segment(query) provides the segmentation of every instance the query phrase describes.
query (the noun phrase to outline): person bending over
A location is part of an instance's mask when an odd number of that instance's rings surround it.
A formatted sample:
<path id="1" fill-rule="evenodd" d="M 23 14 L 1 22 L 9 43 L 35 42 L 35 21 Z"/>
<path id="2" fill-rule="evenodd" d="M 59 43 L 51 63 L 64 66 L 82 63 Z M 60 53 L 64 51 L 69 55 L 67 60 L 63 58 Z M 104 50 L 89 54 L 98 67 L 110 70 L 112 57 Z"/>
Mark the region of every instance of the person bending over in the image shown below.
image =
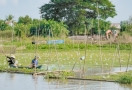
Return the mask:
<path id="1" fill-rule="evenodd" d="M 15 56 L 13 55 L 9 56 L 5 56 L 8 58 L 7 62 L 8 62 L 10 67 L 17 67 L 17 62 L 16 64 Z"/>

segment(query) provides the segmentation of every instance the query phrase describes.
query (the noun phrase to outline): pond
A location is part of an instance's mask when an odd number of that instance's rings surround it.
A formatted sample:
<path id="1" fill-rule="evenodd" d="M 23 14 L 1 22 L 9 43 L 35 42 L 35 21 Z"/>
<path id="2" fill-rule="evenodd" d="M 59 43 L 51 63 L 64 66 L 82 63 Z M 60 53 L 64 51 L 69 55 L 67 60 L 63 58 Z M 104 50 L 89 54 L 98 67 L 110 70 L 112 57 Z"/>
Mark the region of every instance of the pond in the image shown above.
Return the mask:
<path id="1" fill-rule="evenodd" d="M 34 76 L 26 74 L 21 74 L 11 73 L 1 72 L 0 75 L 0 90 L 131 90 L 132 88 L 131 86 L 127 86 L 112 82 L 106 82 L 96 81 L 80 80 L 65 80 L 65 81 L 54 79 L 48 80 L 43 78 L 45 77 L 41 76 Z"/>

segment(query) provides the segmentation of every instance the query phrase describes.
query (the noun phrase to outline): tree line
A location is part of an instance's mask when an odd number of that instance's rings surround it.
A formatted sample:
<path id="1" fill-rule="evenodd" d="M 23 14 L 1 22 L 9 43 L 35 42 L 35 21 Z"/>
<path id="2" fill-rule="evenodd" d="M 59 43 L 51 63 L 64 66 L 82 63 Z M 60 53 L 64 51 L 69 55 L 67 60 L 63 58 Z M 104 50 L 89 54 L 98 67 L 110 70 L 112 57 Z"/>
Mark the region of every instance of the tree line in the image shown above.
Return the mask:
<path id="1" fill-rule="evenodd" d="M 110 17 L 114 17 L 116 15 L 115 6 L 108 0 L 50 0 L 50 2 L 39 7 L 41 8 L 37 9 L 39 10 L 41 15 L 41 19 L 33 19 L 29 16 L 27 15 L 22 17 L 22 16 L 19 17 L 17 22 L 13 21 L 14 16 L 11 15 L 7 16 L 5 20 L 0 20 L 0 31 L 11 31 L 13 28 L 16 36 L 23 37 L 29 37 L 35 35 L 43 36 L 45 37 L 51 35 L 49 36 L 58 37 L 64 35 L 83 35 L 85 34 L 85 30 L 87 31 L 86 34 L 90 35 L 95 34 L 105 34 L 105 31 L 111 28 L 111 26 L 110 28 L 111 23 L 110 21 L 106 21 L 106 19 Z M 121 31 L 124 31 L 126 28 L 126 24 L 125 22 L 121 22 Z M 128 24 L 127 27 L 128 29 Z"/>
<path id="2" fill-rule="evenodd" d="M 23 17 L 21 16 L 20 16 L 17 22 L 13 21 L 14 16 L 10 15 L 8 16 L 7 16 L 6 20 L 0 20 L 0 29 L 1 33 L 6 33 L 4 35 L 6 34 L 7 37 L 7 33 L 8 31 L 8 35 L 11 36 L 10 34 L 14 33 L 17 36 L 22 38 L 27 37 L 34 36 L 32 35 L 39 36 L 43 36 L 45 37 L 49 35 L 54 37 L 58 37 L 62 35 L 68 35 L 69 30 L 68 32 L 67 27 L 63 22 L 59 22 L 52 20 L 40 19 L 42 20 L 38 19 L 30 19 L 32 18 L 27 15 Z M 4 34 L 0 35 L 2 36 Z"/>

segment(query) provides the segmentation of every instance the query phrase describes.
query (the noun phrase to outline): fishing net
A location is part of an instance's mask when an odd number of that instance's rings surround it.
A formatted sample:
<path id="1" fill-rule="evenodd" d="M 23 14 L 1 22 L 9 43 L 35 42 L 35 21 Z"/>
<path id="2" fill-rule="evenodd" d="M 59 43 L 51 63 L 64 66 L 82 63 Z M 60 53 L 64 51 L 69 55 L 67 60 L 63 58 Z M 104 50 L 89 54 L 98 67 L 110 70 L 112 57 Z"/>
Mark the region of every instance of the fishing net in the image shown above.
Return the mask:
<path id="1" fill-rule="evenodd" d="M 16 46 L 14 45 L 7 45 L 9 46 L 0 45 L 0 53 L 7 54 L 15 54 L 16 50 Z"/>

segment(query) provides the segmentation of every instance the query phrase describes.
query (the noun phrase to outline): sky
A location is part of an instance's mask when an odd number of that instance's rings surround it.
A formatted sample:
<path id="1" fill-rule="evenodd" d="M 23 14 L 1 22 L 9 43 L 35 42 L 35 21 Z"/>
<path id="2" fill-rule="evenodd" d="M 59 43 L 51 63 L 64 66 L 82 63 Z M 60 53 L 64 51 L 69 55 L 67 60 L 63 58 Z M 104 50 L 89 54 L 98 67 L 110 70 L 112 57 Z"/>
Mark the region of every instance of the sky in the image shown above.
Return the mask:
<path id="1" fill-rule="evenodd" d="M 23 16 L 28 15 L 32 18 L 35 18 L 40 19 L 39 8 L 40 7 L 45 4 L 49 2 L 51 0 L 0 0 L 0 19 L 4 20 L 6 19 L 6 15 L 7 16 L 10 14 L 14 16 L 14 20 L 17 21 L 20 16 L 21 16 L 25 17 Z M 130 15 L 131 17 L 132 15 L 132 7 L 131 3 L 132 5 L 132 0 L 109 0 L 115 5 L 116 13 L 117 11 L 117 16 L 116 16 L 113 18 L 108 18 L 107 20 L 112 22 L 113 23 L 120 23 L 120 21 L 128 20 Z"/>

